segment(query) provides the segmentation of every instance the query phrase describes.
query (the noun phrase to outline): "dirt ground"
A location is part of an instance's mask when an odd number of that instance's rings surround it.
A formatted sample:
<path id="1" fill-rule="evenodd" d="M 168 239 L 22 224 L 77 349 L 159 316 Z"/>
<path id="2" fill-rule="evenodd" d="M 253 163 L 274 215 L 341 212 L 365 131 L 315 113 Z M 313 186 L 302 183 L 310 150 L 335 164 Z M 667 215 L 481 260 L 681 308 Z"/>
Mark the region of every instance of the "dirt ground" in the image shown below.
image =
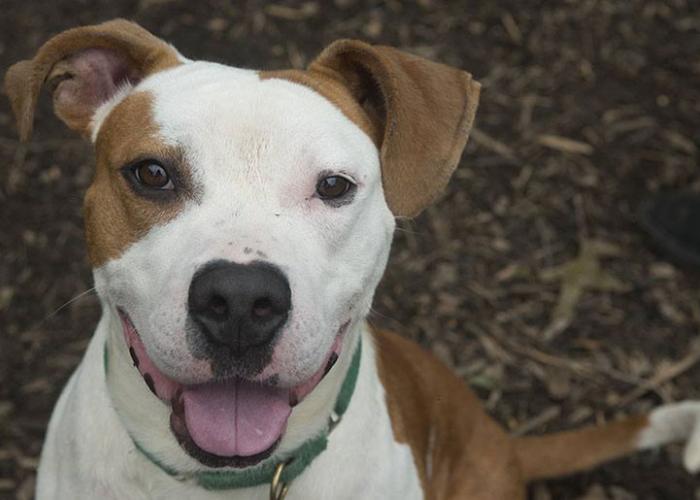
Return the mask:
<path id="1" fill-rule="evenodd" d="M 475 130 L 461 166 L 443 199 L 415 220 L 401 223 L 386 277 L 376 296 L 374 322 L 397 329 L 435 352 L 476 388 L 491 413 L 514 433 L 536 433 L 606 420 L 665 402 L 700 397 L 700 342 L 700 291 L 697 274 L 673 266 L 651 248 L 634 220 L 637 206 L 652 193 L 679 188 L 700 190 L 698 163 L 700 116 L 700 5 L 694 0 L 499 0 L 390 2 L 260 2 L 137 0 L 35 2 L 0 0 L 0 71 L 31 54 L 49 35 L 70 27 L 120 16 L 134 19 L 177 46 L 185 55 L 249 67 L 277 68 L 304 65 L 330 41 L 345 36 L 393 45 L 470 70 L 485 86 Z M 67 131 L 52 115 L 47 97 L 43 98 L 32 142 L 20 147 L 6 100 L 0 101 L 0 499 L 32 498 L 36 466 L 48 417 L 64 382 L 80 359 L 98 315 L 83 244 L 81 199 L 93 173 L 90 147 Z M 639 500 L 700 498 L 700 481 L 682 471 L 678 448 L 636 455 L 585 474 L 532 486 L 531 499 Z"/>

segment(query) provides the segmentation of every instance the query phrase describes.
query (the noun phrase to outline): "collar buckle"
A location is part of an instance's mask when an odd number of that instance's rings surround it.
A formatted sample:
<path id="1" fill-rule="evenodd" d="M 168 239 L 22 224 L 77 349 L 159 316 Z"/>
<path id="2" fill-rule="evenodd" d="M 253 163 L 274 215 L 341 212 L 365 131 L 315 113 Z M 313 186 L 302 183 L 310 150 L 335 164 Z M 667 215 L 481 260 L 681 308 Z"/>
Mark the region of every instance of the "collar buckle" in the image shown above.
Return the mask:
<path id="1" fill-rule="evenodd" d="M 278 463 L 275 468 L 270 485 L 270 489 L 269 500 L 284 500 L 289 490 L 289 483 L 282 481 L 281 477 L 285 467 L 293 461 L 295 457 L 293 457 L 286 461 Z M 330 434 L 341 421 L 341 416 L 336 411 L 332 411 L 329 417 L 328 426 L 328 434 Z"/>
<path id="2" fill-rule="evenodd" d="M 290 461 L 278 463 L 276 467 L 270 484 L 270 494 L 269 496 L 270 500 L 284 500 L 288 492 L 289 486 L 288 484 L 281 480 L 281 478 L 283 471 L 286 466 Z"/>
<path id="3" fill-rule="evenodd" d="M 328 433 L 332 432 L 339 423 L 340 423 L 341 417 L 334 409 L 330 414 L 329 418 L 328 429 Z"/>

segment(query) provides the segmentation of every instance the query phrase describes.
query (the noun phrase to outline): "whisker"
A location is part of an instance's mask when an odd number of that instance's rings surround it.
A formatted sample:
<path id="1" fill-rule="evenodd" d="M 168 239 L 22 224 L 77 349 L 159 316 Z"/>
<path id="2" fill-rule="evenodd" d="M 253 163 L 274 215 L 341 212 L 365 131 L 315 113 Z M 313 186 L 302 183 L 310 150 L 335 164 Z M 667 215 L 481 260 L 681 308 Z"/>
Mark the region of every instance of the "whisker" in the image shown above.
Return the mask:
<path id="1" fill-rule="evenodd" d="M 84 297 L 89 294 L 95 291 L 95 287 L 91 287 L 75 296 L 60 306 L 41 320 L 36 326 L 40 326 L 70 305 Z"/>
<path id="2" fill-rule="evenodd" d="M 399 226 L 395 227 L 395 232 L 399 232 L 409 234 L 420 236 L 425 236 L 429 235 L 429 233 L 423 230 L 419 231 L 408 228 L 398 227 Z"/>
<path id="3" fill-rule="evenodd" d="M 371 326 L 372 322 L 372 316 L 377 316 L 389 320 L 399 326 L 403 328 L 405 326 L 402 322 L 395 318 L 391 316 L 382 313 L 375 309 L 376 308 L 370 307 L 370 315 L 365 319 Z"/>

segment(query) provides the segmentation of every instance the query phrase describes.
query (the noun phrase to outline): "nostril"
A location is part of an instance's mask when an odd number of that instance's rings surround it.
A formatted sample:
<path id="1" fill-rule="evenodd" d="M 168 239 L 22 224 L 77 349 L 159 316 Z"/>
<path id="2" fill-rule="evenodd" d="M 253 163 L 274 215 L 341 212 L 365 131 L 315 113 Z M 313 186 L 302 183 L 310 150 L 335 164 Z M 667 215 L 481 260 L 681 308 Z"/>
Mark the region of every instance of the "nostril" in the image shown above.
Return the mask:
<path id="1" fill-rule="evenodd" d="M 206 305 L 206 309 L 213 317 L 220 318 L 225 318 L 228 314 L 228 305 L 226 300 L 222 297 L 218 295 L 213 295 L 209 300 Z"/>
<path id="2" fill-rule="evenodd" d="M 255 300 L 253 304 L 252 310 L 252 314 L 254 318 L 259 319 L 265 319 L 269 317 L 273 314 L 273 304 L 270 298 L 264 297 Z"/>

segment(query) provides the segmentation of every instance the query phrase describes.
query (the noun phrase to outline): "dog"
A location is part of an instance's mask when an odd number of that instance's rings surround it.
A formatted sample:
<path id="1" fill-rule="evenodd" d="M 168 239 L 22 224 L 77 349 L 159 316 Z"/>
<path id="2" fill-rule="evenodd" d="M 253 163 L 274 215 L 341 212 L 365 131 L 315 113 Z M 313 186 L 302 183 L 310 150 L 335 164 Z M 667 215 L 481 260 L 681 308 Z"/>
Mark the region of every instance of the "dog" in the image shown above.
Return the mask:
<path id="1" fill-rule="evenodd" d="M 61 32 L 43 45 L 33 59 L 16 63 L 6 74 L 5 85 L 23 141 L 30 137 L 35 107 L 42 87 L 51 89 L 56 116 L 95 145 L 97 169 L 84 201 L 86 240 L 103 313 L 83 359 L 60 396 L 51 419 L 38 470 L 37 499 L 446 499 L 501 500 L 525 499 L 527 481 L 573 473 L 637 450 L 677 441 L 685 442 L 684 463 L 691 472 L 700 469 L 700 403 L 689 401 L 661 406 L 650 413 L 599 426 L 537 437 L 512 438 L 489 418 L 465 383 L 417 345 L 393 333 L 371 330 L 365 319 L 388 258 L 396 218 L 415 216 L 438 196 L 458 164 L 476 113 L 480 87 L 468 73 L 391 48 L 346 39 L 331 44 L 304 70 L 256 71 L 185 59 L 175 48 L 130 21 L 116 20 Z"/>

